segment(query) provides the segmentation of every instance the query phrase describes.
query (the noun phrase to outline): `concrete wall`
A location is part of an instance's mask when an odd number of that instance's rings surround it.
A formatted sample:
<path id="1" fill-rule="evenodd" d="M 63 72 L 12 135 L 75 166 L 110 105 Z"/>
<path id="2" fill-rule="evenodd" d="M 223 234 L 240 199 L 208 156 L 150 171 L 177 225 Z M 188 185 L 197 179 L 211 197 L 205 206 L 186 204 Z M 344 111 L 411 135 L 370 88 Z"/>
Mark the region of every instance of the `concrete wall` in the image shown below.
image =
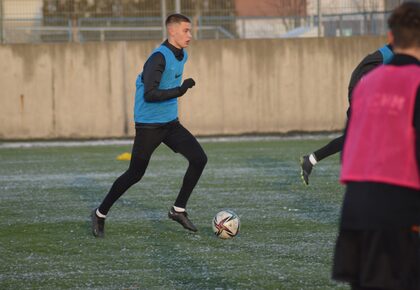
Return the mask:
<path id="1" fill-rule="evenodd" d="M 351 71 L 364 55 L 375 50 L 383 44 L 386 39 L 375 37 L 354 37 L 350 38 L 337 38 L 270 40 L 241 40 L 195 41 L 188 50 L 189 57 L 183 77 L 193 77 L 198 84 L 180 99 L 180 119 L 185 126 L 197 135 L 209 135 L 255 133 L 282 133 L 292 131 L 329 131 L 343 129 L 347 104 L 347 87 Z M 134 132 L 132 118 L 135 84 L 135 80 L 149 54 L 158 42 L 113 42 L 109 43 L 20 45 L 0 45 L 0 139 L 100 138 L 133 136 Z"/>

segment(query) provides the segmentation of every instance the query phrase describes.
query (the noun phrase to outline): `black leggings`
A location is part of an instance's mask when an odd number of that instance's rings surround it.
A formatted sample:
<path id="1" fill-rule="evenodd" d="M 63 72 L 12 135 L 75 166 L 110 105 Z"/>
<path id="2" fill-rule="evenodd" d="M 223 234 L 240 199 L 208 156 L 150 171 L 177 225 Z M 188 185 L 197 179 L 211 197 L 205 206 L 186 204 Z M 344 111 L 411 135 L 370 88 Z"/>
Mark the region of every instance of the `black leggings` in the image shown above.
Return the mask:
<path id="1" fill-rule="evenodd" d="M 99 207 L 100 213 L 106 215 L 116 200 L 128 190 L 131 186 L 140 181 L 144 174 L 148 165 L 151 155 L 158 146 L 163 143 L 173 150 L 174 152 L 182 154 L 189 162 L 188 168 L 184 177 L 182 186 L 174 205 L 178 207 L 185 208 L 190 195 L 197 183 L 207 162 L 207 156 L 194 136 L 178 122 L 173 122 L 158 128 L 136 128 L 136 134 L 132 151 L 131 161 L 128 170 L 115 180 L 109 192 Z"/>
<path id="2" fill-rule="evenodd" d="M 344 135 L 339 137 L 338 137 L 329 142 L 328 144 L 314 152 L 315 157 L 317 161 L 320 161 L 325 158 L 329 156 L 339 152 L 342 151 L 344 142 Z"/>

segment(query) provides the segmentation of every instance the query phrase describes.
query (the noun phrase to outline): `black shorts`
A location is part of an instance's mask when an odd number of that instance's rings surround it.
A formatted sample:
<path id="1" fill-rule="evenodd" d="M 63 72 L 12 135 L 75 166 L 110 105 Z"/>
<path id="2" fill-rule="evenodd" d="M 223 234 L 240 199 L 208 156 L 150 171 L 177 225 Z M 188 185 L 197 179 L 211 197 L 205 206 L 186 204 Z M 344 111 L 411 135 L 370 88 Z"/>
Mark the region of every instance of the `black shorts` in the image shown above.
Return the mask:
<path id="1" fill-rule="evenodd" d="M 348 282 L 353 285 L 363 288 L 369 287 L 383 289 L 420 290 L 420 239 L 418 228 L 413 227 L 412 229 L 402 230 L 341 230 L 338 236 L 335 249 L 332 278 L 339 281 Z"/>
<path id="2" fill-rule="evenodd" d="M 182 154 L 189 159 L 188 156 L 192 158 L 196 157 L 205 156 L 204 152 L 197 140 L 186 128 L 184 128 L 180 122 L 176 120 L 160 126 L 158 127 L 138 126 L 136 125 L 136 134 L 132 150 L 132 160 L 136 160 L 137 158 L 144 159 L 149 159 L 156 148 L 162 143 L 169 147 L 173 152 Z"/>

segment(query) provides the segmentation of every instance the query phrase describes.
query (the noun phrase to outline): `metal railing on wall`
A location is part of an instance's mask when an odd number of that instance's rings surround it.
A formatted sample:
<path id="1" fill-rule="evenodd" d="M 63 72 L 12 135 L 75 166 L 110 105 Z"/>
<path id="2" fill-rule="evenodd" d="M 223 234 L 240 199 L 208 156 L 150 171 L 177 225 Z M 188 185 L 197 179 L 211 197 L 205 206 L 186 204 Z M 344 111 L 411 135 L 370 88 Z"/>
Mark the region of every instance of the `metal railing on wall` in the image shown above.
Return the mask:
<path id="1" fill-rule="evenodd" d="M 56 25 L 51 25 L 45 26 L 43 19 L 15 19 L 4 22 L 7 32 L 7 43 L 31 42 L 33 43 L 42 42 L 69 42 L 73 41 L 77 42 L 100 41 L 147 40 L 162 39 L 162 26 L 152 24 L 144 25 L 151 19 L 135 18 L 108 18 L 84 18 L 78 19 L 76 26 L 72 25 L 72 21 L 68 19 L 60 19 Z M 202 24 L 208 22 L 204 17 L 199 19 L 200 25 L 196 28 L 197 39 L 218 39 L 227 38 L 231 39 L 236 38 L 234 34 L 224 27 L 220 25 Z M 134 25 L 141 22 L 143 25 Z"/>
<path id="2" fill-rule="evenodd" d="M 242 16 L 237 13 L 234 0 L 152 0 L 153 5 L 149 11 L 138 10 L 125 14 L 113 6 L 106 12 L 80 11 L 74 8 L 58 12 L 50 5 L 70 2 L 69 8 L 82 1 L 74 0 L 26 0 L 22 1 L 0 0 L 0 43 L 74 42 L 105 41 L 126 41 L 157 40 L 166 38 L 164 26 L 166 15 L 176 12 L 181 12 L 191 18 L 193 23 L 193 35 L 195 39 L 273 38 L 302 37 L 369 35 L 384 35 L 386 31 L 386 20 L 389 15 L 390 11 L 367 11 L 347 13 L 322 13 L 321 0 L 305 0 L 316 6 L 316 12 L 311 15 L 307 13 L 302 16 Z M 33 12 L 23 12 L 23 8 L 18 5 L 24 3 L 32 3 Z M 98 0 L 86 0 L 93 3 Z M 389 5 L 382 8 L 393 8 Z M 212 8 L 215 3 L 220 3 Z"/>

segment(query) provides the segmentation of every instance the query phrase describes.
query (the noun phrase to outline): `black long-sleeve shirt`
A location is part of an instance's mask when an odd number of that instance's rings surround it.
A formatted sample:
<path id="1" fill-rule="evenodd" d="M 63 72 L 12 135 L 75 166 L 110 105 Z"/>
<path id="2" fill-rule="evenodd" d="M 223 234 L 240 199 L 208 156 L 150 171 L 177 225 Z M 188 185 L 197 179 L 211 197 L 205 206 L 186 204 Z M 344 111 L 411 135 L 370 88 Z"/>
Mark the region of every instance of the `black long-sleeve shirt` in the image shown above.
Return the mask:
<path id="1" fill-rule="evenodd" d="M 378 66 L 382 64 L 384 60 L 382 54 L 380 50 L 376 50 L 376 51 L 364 57 L 362 60 L 353 71 L 349 82 L 348 89 L 348 95 L 349 107 L 347 111 L 347 118 L 349 118 L 351 113 L 351 97 L 354 89 L 357 84 L 361 78 Z M 392 46 L 388 45 L 387 46 L 392 50 Z"/>
<path id="2" fill-rule="evenodd" d="M 414 224 L 420 224 L 420 191 L 410 188 L 375 182 L 349 182 L 347 185 L 342 210 L 341 225 L 341 229 L 385 229 L 410 226 Z M 413 121 L 416 133 L 416 154 L 418 167 L 420 168 L 420 86 L 417 91 Z M 401 66 L 413 64 L 420 65 L 420 63 L 416 58 L 406 55 L 396 54 L 389 65 Z M 345 131 L 347 133 L 347 126 Z"/>
<path id="3" fill-rule="evenodd" d="M 142 78 L 144 86 L 144 97 L 146 102 L 159 102 L 167 100 L 174 98 L 180 97 L 182 94 L 179 87 L 168 89 L 163 90 L 159 88 L 160 83 L 163 73 L 165 69 L 166 63 L 165 59 L 162 53 L 156 52 L 148 59 L 144 65 L 143 69 Z M 179 49 L 171 44 L 167 40 L 162 44 L 170 49 L 178 60 L 181 61 L 184 57 L 184 53 L 183 49 Z"/>
<path id="4" fill-rule="evenodd" d="M 364 57 L 362 60 L 353 71 L 350 80 L 348 87 L 348 96 L 349 104 L 351 101 L 351 97 L 353 90 L 361 78 L 369 72 L 384 62 L 383 56 L 380 50 L 376 50 L 376 51 Z M 393 50 L 392 49 L 391 45 L 387 45 L 389 49 Z"/>

